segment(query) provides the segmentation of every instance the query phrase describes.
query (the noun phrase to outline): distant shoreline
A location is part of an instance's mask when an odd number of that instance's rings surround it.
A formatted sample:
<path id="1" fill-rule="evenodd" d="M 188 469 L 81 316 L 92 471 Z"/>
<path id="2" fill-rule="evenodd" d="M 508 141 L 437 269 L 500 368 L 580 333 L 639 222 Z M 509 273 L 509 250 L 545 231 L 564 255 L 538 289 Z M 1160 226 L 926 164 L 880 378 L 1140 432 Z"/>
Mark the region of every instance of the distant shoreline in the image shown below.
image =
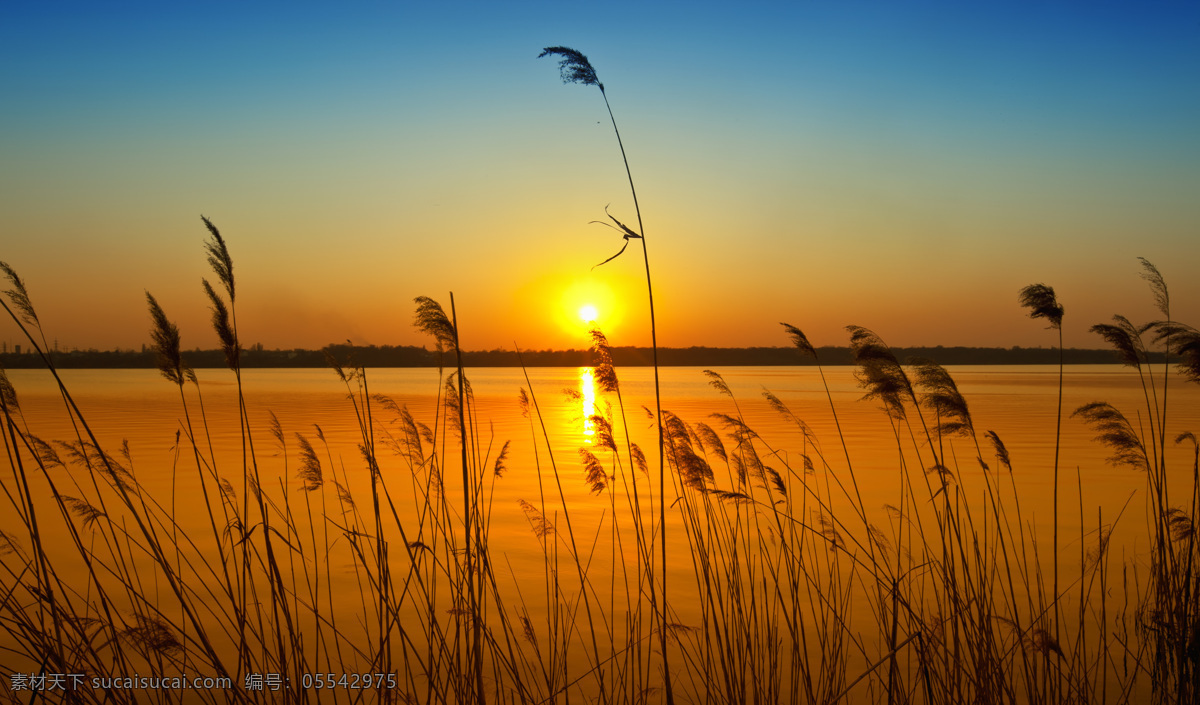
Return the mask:
<path id="1" fill-rule="evenodd" d="M 320 350 L 269 350 L 254 346 L 242 352 L 241 363 L 244 368 L 302 368 L 327 367 L 330 355 L 342 365 L 353 363 L 370 368 L 400 367 L 435 367 L 453 364 L 448 357 L 422 347 L 410 346 L 363 346 L 333 345 Z M 659 349 L 659 364 L 664 366 L 804 366 L 815 363 L 792 347 L 752 347 L 736 348 L 690 347 Z M 1026 348 L 938 347 L 898 347 L 892 349 L 898 359 L 925 358 L 943 365 L 1005 365 L 1058 364 L 1060 355 L 1056 348 Z M 464 365 L 471 367 L 574 367 L 593 365 L 592 351 L 570 349 L 514 352 L 505 350 L 464 351 Z M 51 352 L 53 363 L 60 369 L 153 369 L 157 365 L 154 351 L 118 351 L 74 350 Z M 1113 350 L 1067 348 L 1062 356 L 1065 364 L 1112 364 L 1122 362 Z M 651 349 L 642 347 L 618 347 L 612 349 L 614 363 L 620 368 L 652 365 Z M 184 362 L 196 369 L 227 367 L 221 350 L 193 350 L 183 352 Z M 9 369 L 36 369 L 46 367 L 40 356 L 25 351 L 19 352 L 0 353 L 0 366 Z M 816 349 L 822 365 L 854 365 L 849 347 L 828 346 Z M 1149 360 L 1157 364 L 1166 361 L 1162 353 L 1152 353 Z"/>

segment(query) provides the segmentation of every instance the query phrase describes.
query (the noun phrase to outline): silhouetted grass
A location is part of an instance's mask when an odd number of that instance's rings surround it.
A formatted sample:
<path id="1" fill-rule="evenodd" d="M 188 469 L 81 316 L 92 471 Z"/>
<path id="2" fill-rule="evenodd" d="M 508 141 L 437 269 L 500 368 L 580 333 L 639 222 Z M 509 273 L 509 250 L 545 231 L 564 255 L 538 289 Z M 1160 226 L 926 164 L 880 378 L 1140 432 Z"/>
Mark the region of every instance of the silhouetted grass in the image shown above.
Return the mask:
<path id="1" fill-rule="evenodd" d="M 869 329 L 849 327 L 865 401 L 880 405 L 898 461 L 893 498 L 883 515 L 865 505 L 833 395 L 826 391 L 841 453 L 829 457 L 818 434 L 776 394 L 764 391 L 767 403 L 797 430 L 795 439 L 764 438 L 748 424 L 739 400 L 719 372 L 704 372 L 717 395 L 709 419 L 692 421 L 663 409 L 663 455 L 674 490 L 653 495 L 644 452 L 635 442 L 608 338 L 593 331 L 596 387 L 611 403 L 591 418 L 596 434 L 577 475 L 558 459 L 532 384 L 520 391 L 519 408 L 531 421 L 533 458 L 521 458 L 483 431 L 466 371 L 458 361 L 437 386 L 437 414 L 426 426 L 399 401 L 370 393 L 368 371 L 350 361 L 331 361 L 357 423 L 359 463 L 369 480 L 370 503 L 357 502 L 354 461 L 335 455 L 320 427 L 313 438 L 271 420 L 272 460 L 262 454 L 240 390 L 235 401 L 244 460 L 232 467 L 216 452 L 197 381 L 180 350 L 183 336 L 154 297 L 146 296 L 162 375 L 179 390 L 182 421 L 172 464 L 172 500 L 165 504 L 143 486 L 130 448 L 106 452 L 63 384 L 59 387 L 77 438 L 49 443 L 34 436 L 21 417 L 18 391 L 0 374 L 0 401 L 9 471 L 2 484 L 12 512 L 0 540 L 0 622 L 8 637 L 3 663 L 14 672 L 202 674 L 231 678 L 231 691 L 192 691 L 188 697 L 207 702 L 275 700 L 276 695 L 243 687 L 247 675 L 264 672 L 309 681 L 293 698 L 314 699 L 314 673 L 391 673 L 392 687 L 369 691 L 370 700 L 414 702 L 555 702 L 582 697 L 620 704 L 665 700 L 664 672 L 683 699 L 696 702 L 1133 702 L 1149 694 L 1161 702 L 1194 702 L 1200 684 L 1195 526 L 1200 451 L 1191 432 L 1178 432 L 1172 444 L 1190 444 L 1188 498 L 1174 502 L 1167 458 L 1165 381 L 1149 374 L 1146 333 L 1179 354 L 1187 377 L 1190 328 L 1166 319 L 1138 327 L 1124 319 L 1094 328 L 1141 377 L 1147 430 L 1107 401 L 1083 405 L 1071 415 L 1090 425 L 1116 465 L 1146 476 L 1150 509 L 1148 574 L 1131 578 L 1136 556 L 1123 557 L 1124 592 L 1136 601 L 1113 603 L 1109 536 L 1116 517 L 1080 510 L 1079 571 L 1056 592 L 1043 578 L 1036 537 L 1021 511 L 1013 459 L 994 430 L 984 453 L 969 404 L 946 369 L 924 359 L 902 363 Z M 538 583 L 510 573 L 488 534 L 496 511 L 523 513 L 544 568 Z M 692 583 L 655 591 L 663 503 L 689 549 Z M 5 265 L 11 286 L 3 306 L 37 351 L 45 344 L 24 283 Z M 418 298 L 416 322 L 448 354 L 458 348 L 457 323 L 433 299 Z M 513 508 L 494 505 L 494 487 L 507 473 L 538 472 L 538 494 Z M 586 486 L 608 507 L 599 527 L 581 527 L 573 514 L 571 486 Z M 173 701 L 169 693 L 81 691 L 79 701 Z M 231 309 L 205 285 L 219 335 L 237 344 Z M 815 349 L 798 327 L 786 326 L 799 355 L 815 356 Z M 345 558 L 352 565 L 351 593 L 330 568 Z M 292 479 L 264 487 L 263 461 Z M 199 508 L 203 537 L 178 519 Z M 665 636 L 676 659 L 654 658 Z M 238 378 L 237 350 L 229 350 L 230 371 Z M 594 569 L 603 563 L 610 573 L 601 584 Z M 244 478 L 240 499 L 230 477 Z"/>
<path id="2" fill-rule="evenodd" d="M 449 314 L 432 298 L 416 298 L 415 322 L 453 362 L 439 373 L 432 419 L 420 420 L 401 401 L 372 392 L 369 371 L 352 360 L 329 359 L 354 421 L 354 451 L 348 458 L 323 431 L 254 424 L 243 388 L 232 256 L 216 225 L 204 218 L 209 238 L 203 246 L 217 284 L 201 283 L 236 391 L 237 430 L 211 428 L 199 385 L 182 352 L 184 336 L 149 292 L 150 335 L 163 377 L 178 390 L 181 420 L 172 451 L 170 501 L 153 493 L 132 448 L 105 449 L 59 375 L 24 281 L 0 262 L 10 285 L 0 303 L 54 378 L 75 436 L 49 443 L 37 437 L 22 415 L 18 391 L 0 369 L 0 413 L 8 471 L 0 483 L 9 508 L 0 534 L 0 667 L 17 674 L 199 674 L 229 679 L 229 690 L 80 690 L 62 697 L 77 702 L 183 702 L 634 703 L 681 700 L 700 703 L 1059 703 L 1196 702 L 1200 695 L 1200 583 L 1197 572 L 1200 446 L 1186 429 L 1168 435 L 1168 367 L 1156 379 L 1148 361 L 1155 345 L 1173 353 L 1186 380 L 1200 381 L 1200 333 L 1171 319 L 1167 286 L 1156 267 L 1141 261 L 1162 320 L 1137 326 L 1121 316 L 1093 328 L 1139 376 L 1145 407 L 1135 414 L 1100 400 L 1070 415 L 1091 427 L 1114 465 L 1147 478 L 1148 554 L 1112 558 L 1111 529 L 1120 518 L 1079 505 L 1078 570 L 1061 579 L 1059 484 L 1062 366 L 1054 459 L 1053 551 L 1047 564 L 1021 504 L 1016 468 L 1045 467 L 1046 459 L 1014 458 L 996 431 L 979 432 L 967 398 L 948 371 L 927 359 L 901 361 L 880 336 L 862 326 L 848 326 L 863 401 L 879 406 L 888 433 L 870 443 L 895 451 L 885 508 L 867 506 L 853 460 L 860 453 L 818 365 L 837 439 L 821 437 L 796 410 L 798 401 L 764 391 L 765 402 L 795 430 L 793 437 L 765 437 L 752 426 L 736 393 L 718 371 L 703 372 L 715 392 L 709 415 L 692 419 L 663 407 L 655 368 L 656 409 L 644 411 L 656 431 L 661 468 L 655 479 L 633 432 L 642 413 L 629 407 L 609 341 L 600 330 L 592 333 L 597 406 L 593 443 L 574 462 L 558 456 L 538 390 L 527 377 L 516 407 L 529 421 L 531 457 L 522 457 L 481 418 L 461 352 L 453 296 Z M 1062 309 L 1049 286 L 1033 285 L 1018 295 L 1024 307 L 1062 332 Z M 536 473 L 536 494 L 511 505 L 495 502 L 497 484 L 518 473 Z M 553 46 L 567 80 L 602 87 L 584 55 Z M 491 539 L 500 513 L 528 521 L 530 548 Z M 798 327 L 784 324 L 798 355 L 817 360 L 817 349 Z M 689 576 L 667 583 L 669 533 Z M 254 674 L 277 674 L 291 689 L 248 688 Z M 539 570 L 517 572 L 508 560 L 519 551 L 539 556 Z M 604 510 L 596 521 L 581 520 L 580 489 Z M 49 700 L 49 691 L 18 691 L 14 679 L 5 694 L 25 702 Z M 215 449 L 225 432 L 240 452 L 233 463 Z M 348 674 L 360 687 L 329 681 L 327 674 Z M 1172 459 L 1187 449 L 1190 469 L 1167 462 Z M 638 232 L 615 221 L 628 239 L 642 239 Z"/>

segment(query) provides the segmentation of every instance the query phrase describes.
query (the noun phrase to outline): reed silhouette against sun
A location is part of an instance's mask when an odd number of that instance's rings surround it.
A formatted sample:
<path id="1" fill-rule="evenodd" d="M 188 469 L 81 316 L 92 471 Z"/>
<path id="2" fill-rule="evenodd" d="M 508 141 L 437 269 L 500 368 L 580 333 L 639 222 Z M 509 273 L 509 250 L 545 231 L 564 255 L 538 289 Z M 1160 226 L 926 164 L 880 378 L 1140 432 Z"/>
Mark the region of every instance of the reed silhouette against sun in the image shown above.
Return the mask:
<path id="1" fill-rule="evenodd" d="M 599 81 L 596 71 L 585 55 L 574 49 L 561 46 L 546 47 L 537 57 L 553 56 L 558 58 L 561 77 L 564 83 L 574 83 L 596 86 L 601 93 L 617 139 L 630 188 L 637 221 L 636 231 L 609 214 L 625 241 L 620 251 L 600 264 L 606 264 L 622 254 L 631 239 L 638 239 L 642 245 L 650 313 L 652 359 L 654 371 L 655 415 L 658 435 L 659 475 L 659 507 L 661 571 L 659 582 L 661 593 L 658 598 L 660 648 L 662 652 L 664 677 L 664 687 L 668 703 L 674 703 L 672 686 L 669 673 L 667 647 L 667 560 L 666 505 L 665 493 L 667 468 L 664 460 L 665 446 L 653 291 L 647 245 L 639 202 L 627 155 L 603 83 Z M 651 600 L 656 597 L 652 587 Z"/>

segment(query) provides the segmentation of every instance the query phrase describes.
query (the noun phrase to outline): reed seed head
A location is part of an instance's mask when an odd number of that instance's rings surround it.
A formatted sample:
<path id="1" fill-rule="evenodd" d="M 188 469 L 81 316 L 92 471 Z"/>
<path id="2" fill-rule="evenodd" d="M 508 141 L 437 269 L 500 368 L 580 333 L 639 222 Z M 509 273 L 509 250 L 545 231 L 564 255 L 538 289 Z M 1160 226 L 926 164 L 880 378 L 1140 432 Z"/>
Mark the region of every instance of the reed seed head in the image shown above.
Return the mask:
<path id="1" fill-rule="evenodd" d="M 554 527 L 552 523 L 548 521 L 542 513 L 537 510 L 534 506 L 524 499 L 519 499 L 518 503 L 524 512 L 534 534 L 539 538 L 544 538 L 554 532 Z"/>
<path id="2" fill-rule="evenodd" d="M 1081 418 L 1098 433 L 1095 440 L 1110 448 L 1111 453 L 1107 461 L 1114 466 L 1125 466 L 1144 471 L 1148 471 L 1149 463 L 1145 447 L 1127 418 L 1117 409 L 1107 402 L 1093 402 L 1077 408 L 1071 416 Z"/>
<path id="3" fill-rule="evenodd" d="M 645 454 L 637 444 L 631 442 L 629 445 L 631 455 L 636 466 L 643 474 L 648 475 L 648 465 Z"/>
<path id="4" fill-rule="evenodd" d="M 1162 314 L 1169 319 L 1169 293 L 1164 278 L 1156 267 L 1144 258 L 1138 257 L 1143 269 L 1141 275 L 1143 279 L 1149 283 L 1155 300 L 1155 305 Z"/>
<path id="5" fill-rule="evenodd" d="M 1066 657 L 1058 641 L 1052 636 L 1048 630 L 1036 628 L 1029 632 L 1025 640 L 1027 647 L 1032 650 L 1048 656 L 1051 652 L 1056 654 L 1065 661 Z"/>
<path id="6" fill-rule="evenodd" d="M 457 334 L 453 325 L 438 302 L 428 297 L 420 296 L 413 299 L 417 306 L 414 324 L 418 329 L 434 337 L 439 350 L 456 348 Z"/>
<path id="7" fill-rule="evenodd" d="M 168 320 L 163 310 L 154 297 L 147 290 L 146 295 L 153 323 L 151 334 L 154 348 L 157 354 L 157 364 L 160 371 L 165 378 L 178 385 L 182 386 L 185 380 L 185 366 L 182 360 L 180 349 L 180 334 L 178 328 Z"/>
<path id="8" fill-rule="evenodd" d="M 603 93 L 604 89 L 603 84 L 598 81 L 596 71 L 585 55 L 578 51 L 570 48 L 559 46 L 545 48 L 537 57 L 554 56 L 558 57 L 561 78 L 565 84 L 576 83 L 587 85 L 596 85 Z"/>
<path id="9" fill-rule="evenodd" d="M 815 349 L 810 342 L 805 334 L 798 328 L 790 324 L 781 322 L 781 324 L 786 330 L 794 345 L 800 352 L 809 356 L 816 360 L 817 356 Z"/>
<path id="10" fill-rule="evenodd" d="M 1026 286 L 1019 292 L 1019 302 L 1021 306 L 1030 309 L 1029 316 L 1034 319 L 1045 318 L 1053 329 L 1060 329 L 1064 312 L 1063 308 L 1057 301 L 1053 288 L 1040 283 Z"/>
<path id="11" fill-rule="evenodd" d="M 17 553 L 19 544 L 14 536 L 3 531 L 0 531 L 0 556 L 9 555 Z"/>
<path id="12" fill-rule="evenodd" d="M 600 462 L 596 456 L 586 449 L 580 448 L 579 453 L 584 466 L 585 474 L 585 480 L 590 487 L 593 494 L 600 494 L 607 489 L 609 478 Z"/>
<path id="13" fill-rule="evenodd" d="M 915 370 L 917 386 L 926 392 L 921 404 L 934 411 L 937 417 L 937 431 L 943 435 L 956 435 L 971 436 L 975 433 L 968 405 L 949 373 L 940 365 L 928 359 L 909 360 Z"/>
<path id="14" fill-rule="evenodd" d="M 992 443 L 996 455 L 1000 462 L 1011 474 L 1012 470 L 1010 455 L 1005 445 L 994 430 L 988 430 L 985 435 Z"/>
<path id="15" fill-rule="evenodd" d="M 231 303 L 235 301 L 235 288 L 232 259 L 225 242 L 216 226 L 208 219 L 202 215 L 201 218 L 209 232 L 211 237 L 204 245 L 209 263 L 219 280 L 225 288 Z"/>
<path id="16" fill-rule="evenodd" d="M 877 399 L 882 403 L 885 411 L 894 418 L 901 419 L 906 418 L 903 402 L 906 398 L 916 401 L 911 382 L 896 357 L 880 337 L 871 330 L 851 324 L 846 330 L 851 333 L 850 347 L 859 367 L 855 374 L 860 386 L 867 390 L 863 400 Z"/>
<path id="17" fill-rule="evenodd" d="M 300 456 L 301 468 L 297 475 L 302 482 L 302 489 L 309 492 L 319 490 L 323 485 L 323 477 L 321 464 L 310 442 L 301 433 L 295 433 L 296 438 L 300 447 Z"/>
<path id="18" fill-rule="evenodd" d="M 702 372 L 709 380 L 709 384 L 720 393 L 731 398 L 735 397 L 731 390 L 720 374 L 712 370 L 706 369 Z"/>
<path id="19" fill-rule="evenodd" d="M 1181 358 L 1177 368 L 1191 382 L 1200 383 L 1200 330 L 1188 325 L 1172 322 L 1159 322 L 1154 325 L 1155 335 L 1154 339 L 1156 343 L 1165 344 L 1170 352 Z"/>
<path id="20" fill-rule="evenodd" d="M 493 471 L 495 477 L 502 477 L 507 470 L 506 462 L 511 441 L 506 440 L 496 458 Z"/>
<path id="21" fill-rule="evenodd" d="M 525 639 L 536 647 L 537 643 L 537 637 L 531 622 L 527 616 L 521 614 L 520 619 L 522 626 L 523 635 Z"/>
<path id="22" fill-rule="evenodd" d="M 19 410 L 19 402 L 15 388 L 11 383 L 3 367 L 0 367 L 0 404 L 6 414 L 10 414 Z"/>
<path id="23" fill-rule="evenodd" d="M 22 320 L 34 326 L 40 326 L 36 313 L 29 298 L 25 284 L 13 269 L 7 263 L 0 261 L 0 269 L 9 281 L 12 287 L 3 292 L 19 313 Z"/>
<path id="24" fill-rule="evenodd" d="M 1108 342 L 1118 354 L 1124 365 L 1140 369 L 1142 361 L 1146 358 L 1146 352 L 1140 335 L 1149 329 L 1135 327 L 1125 316 L 1115 315 L 1113 319 L 1115 324 L 1095 324 L 1088 331 L 1098 334 Z"/>
<path id="25" fill-rule="evenodd" d="M 1165 514 L 1165 518 L 1168 529 L 1173 537 L 1178 541 L 1190 540 L 1195 535 L 1195 526 L 1191 516 L 1184 510 L 1176 507 L 1168 509 Z"/>
<path id="26" fill-rule="evenodd" d="M 709 425 L 699 421 L 695 426 L 696 433 L 701 442 L 703 448 L 719 457 L 724 462 L 728 462 L 727 455 L 722 441 L 719 436 Z"/>
<path id="27" fill-rule="evenodd" d="M 209 300 L 213 327 L 219 338 L 227 364 L 231 370 L 237 370 L 240 362 L 240 348 L 231 321 L 231 317 L 228 307 L 207 280 L 203 278 L 202 283 Z"/>
<path id="28" fill-rule="evenodd" d="M 136 615 L 136 624 L 125 629 L 121 634 L 133 645 L 137 648 L 158 654 L 177 654 L 183 651 L 183 646 L 173 633 L 166 621 L 160 617 L 150 617 L 142 615 Z"/>
<path id="29" fill-rule="evenodd" d="M 63 495 L 61 498 L 65 506 L 80 519 L 85 528 L 93 528 L 100 518 L 107 516 L 103 511 L 86 501 L 75 497 Z"/>
<path id="30" fill-rule="evenodd" d="M 282 450 L 286 451 L 286 443 L 282 426 L 274 412 L 269 410 L 269 430 Z"/>
<path id="31" fill-rule="evenodd" d="M 619 392 L 619 383 L 612 360 L 611 347 L 605 335 L 597 328 L 593 328 L 590 332 L 593 342 L 592 346 L 594 362 L 593 378 L 604 392 Z"/>

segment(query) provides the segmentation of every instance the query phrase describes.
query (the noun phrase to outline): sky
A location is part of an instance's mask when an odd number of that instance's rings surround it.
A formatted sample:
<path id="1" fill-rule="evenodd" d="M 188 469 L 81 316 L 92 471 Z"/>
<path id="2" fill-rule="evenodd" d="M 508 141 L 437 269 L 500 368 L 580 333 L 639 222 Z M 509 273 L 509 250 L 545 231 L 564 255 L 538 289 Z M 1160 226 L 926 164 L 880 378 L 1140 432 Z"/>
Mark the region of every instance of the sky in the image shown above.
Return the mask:
<path id="1" fill-rule="evenodd" d="M 601 267 L 625 242 L 602 222 L 608 214 L 637 228 L 629 184 L 601 93 L 594 86 L 564 85 L 544 46 L 570 46 L 588 55 L 607 91 L 638 192 L 661 346 L 787 346 L 780 321 L 799 326 L 816 345 L 845 345 L 847 324 L 867 326 L 893 345 L 1052 346 L 1058 337 L 1017 305 L 1018 290 L 1032 282 L 1053 285 L 1065 310 L 1063 333 L 1069 347 L 1104 347 L 1088 328 L 1119 313 L 1139 322 L 1158 317 L 1137 257 L 1157 264 L 1171 289 L 1173 318 L 1200 326 L 1200 10 L 1193 4 L 1069 3 L 648 3 L 54 3 L 14 1 L 0 6 L 0 257 L 23 277 L 48 337 L 62 348 L 136 349 L 150 340 L 145 291 L 154 294 L 190 349 L 217 347 L 201 282 L 206 276 L 204 214 L 220 228 L 234 256 L 240 340 L 270 348 L 316 348 L 332 343 L 433 346 L 412 324 L 415 296 L 453 303 L 466 349 L 586 347 L 588 339 L 579 308 L 589 306 L 614 345 L 650 343 L 646 268 L 639 241 Z M 16 326 L 4 321 L 0 341 L 21 343 Z"/>

